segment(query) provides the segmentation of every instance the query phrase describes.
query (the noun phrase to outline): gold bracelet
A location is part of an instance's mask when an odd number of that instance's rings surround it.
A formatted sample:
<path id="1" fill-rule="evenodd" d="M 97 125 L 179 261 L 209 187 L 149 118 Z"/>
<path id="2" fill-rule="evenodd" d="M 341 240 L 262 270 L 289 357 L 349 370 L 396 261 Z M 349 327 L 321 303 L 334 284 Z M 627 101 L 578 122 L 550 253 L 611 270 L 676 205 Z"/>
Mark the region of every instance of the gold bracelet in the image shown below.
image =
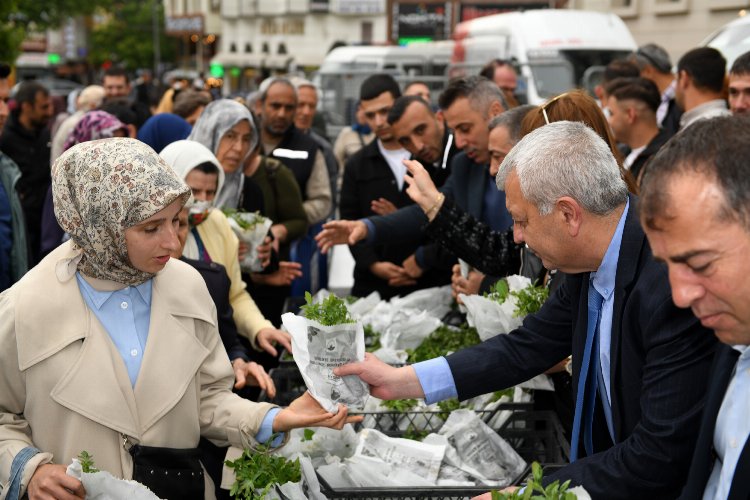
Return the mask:
<path id="1" fill-rule="evenodd" d="M 434 205 L 430 209 L 425 212 L 425 215 L 431 220 L 433 212 L 437 213 L 441 207 L 445 197 L 443 193 L 439 192 L 436 198 Z"/>

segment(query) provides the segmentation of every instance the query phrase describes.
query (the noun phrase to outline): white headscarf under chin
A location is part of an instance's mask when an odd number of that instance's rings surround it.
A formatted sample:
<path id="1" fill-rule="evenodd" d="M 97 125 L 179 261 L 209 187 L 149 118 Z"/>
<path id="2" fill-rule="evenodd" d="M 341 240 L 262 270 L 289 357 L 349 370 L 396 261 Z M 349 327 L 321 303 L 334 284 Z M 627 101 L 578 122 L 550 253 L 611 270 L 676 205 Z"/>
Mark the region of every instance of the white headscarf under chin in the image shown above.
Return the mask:
<path id="1" fill-rule="evenodd" d="M 224 208 L 237 208 L 244 184 L 244 175 L 241 167 L 245 160 L 258 144 L 259 137 L 251 113 L 244 105 L 229 99 L 221 99 L 212 102 L 207 106 L 194 126 L 188 139 L 199 142 L 216 154 L 222 137 L 240 121 L 245 120 L 249 123 L 252 137 L 250 147 L 246 156 L 240 160 L 240 167 L 235 172 L 229 173 L 225 172 L 225 181 L 223 187 L 217 194 L 215 205 Z"/>

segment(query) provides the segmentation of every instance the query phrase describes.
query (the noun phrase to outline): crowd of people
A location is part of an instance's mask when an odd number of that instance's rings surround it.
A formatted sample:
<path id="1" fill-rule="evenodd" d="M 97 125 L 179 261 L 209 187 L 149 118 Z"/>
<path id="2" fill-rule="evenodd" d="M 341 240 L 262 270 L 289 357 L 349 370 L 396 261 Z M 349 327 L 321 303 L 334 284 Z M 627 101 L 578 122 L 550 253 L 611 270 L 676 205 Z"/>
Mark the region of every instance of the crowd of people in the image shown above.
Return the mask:
<path id="1" fill-rule="evenodd" d="M 750 309 L 744 296 L 745 250 L 750 249 L 750 175 L 743 162 L 749 152 L 750 52 L 736 59 L 727 73 L 722 53 L 704 46 L 685 53 L 674 67 L 665 49 L 650 43 L 608 65 L 593 94 L 574 88 L 535 107 L 516 94 L 518 74 L 509 61 L 492 60 L 476 75 L 452 79 L 438 97 L 418 80 L 403 87 L 389 74 L 372 74 L 361 83 L 356 122 L 331 142 L 317 118 L 319 91 L 311 81 L 297 76 L 268 77 L 248 99 L 218 99 L 202 89 L 171 89 L 151 108 L 138 98 L 125 71 L 114 67 L 76 96 L 74 113 L 54 118 L 49 90 L 33 80 L 20 83 L 10 100 L 9 67 L 0 63 L 0 423 L 0 498 L 81 498 L 81 483 L 65 474 L 65 461 L 85 449 L 94 452 L 98 465 L 119 477 L 140 479 L 167 498 L 221 498 L 228 493 L 218 488 L 225 446 L 281 445 L 289 429 L 316 424 L 337 428 L 360 417 L 327 413 L 307 394 L 284 409 L 253 401 L 261 390 L 276 392 L 266 370 L 275 366 L 281 347 L 291 351 L 291 336 L 278 328 L 287 298 L 311 287 L 317 270 L 296 257 L 301 248 L 348 244 L 355 262 L 351 295 L 388 298 L 435 286 L 450 285 L 455 297 L 486 292 L 501 278 L 518 273 L 550 288 L 550 298 L 517 329 L 451 355 L 395 369 L 373 357 L 338 368 L 337 375 L 359 375 L 379 398 L 465 399 L 509 387 L 545 372 L 553 377 L 556 398 L 551 402 L 571 440 L 570 464 L 545 477 L 583 485 L 593 498 L 750 499 Z M 255 248 L 263 270 L 244 270 L 240 264 L 250 249 L 236 237 L 224 210 L 258 212 L 273 221 L 264 242 Z M 200 481 L 181 483 L 139 475 L 142 448 L 199 473 Z"/>

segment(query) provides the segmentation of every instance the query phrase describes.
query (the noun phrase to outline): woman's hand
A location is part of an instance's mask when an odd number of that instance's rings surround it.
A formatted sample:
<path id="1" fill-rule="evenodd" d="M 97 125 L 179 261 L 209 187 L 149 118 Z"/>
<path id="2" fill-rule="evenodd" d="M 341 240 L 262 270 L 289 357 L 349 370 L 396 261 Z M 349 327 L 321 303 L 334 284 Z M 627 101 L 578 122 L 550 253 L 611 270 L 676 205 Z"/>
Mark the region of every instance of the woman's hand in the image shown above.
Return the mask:
<path id="1" fill-rule="evenodd" d="M 415 160 L 403 160 L 410 175 L 405 176 L 405 181 L 408 185 L 406 192 L 414 202 L 418 204 L 423 211 L 426 212 L 434 207 L 438 198 L 439 192 L 429 174 L 419 162 Z"/>
<path id="2" fill-rule="evenodd" d="M 346 244 L 353 245 L 367 237 L 368 233 L 367 227 L 363 221 L 338 220 L 325 223 L 322 230 L 315 238 L 318 246 L 324 255 L 333 246 L 339 244 Z"/>
<path id="3" fill-rule="evenodd" d="M 306 391 L 303 395 L 293 401 L 288 407 L 281 410 L 274 419 L 273 424 L 273 432 L 285 432 L 295 428 L 315 426 L 341 429 L 347 423 L 353 423 L 362 421 L 363 416 L 348 416 L 348 410 L 346 406 L 340 404 L 335 415 L 325 411 L 313 397 Z"/>
<path id="4" fill-rule="evenodd" d="M 291 344 L 291 337 L 289 333 L 273 328 L 265 328 L 258 331 L 255 340 L 258 346 L 259 347 L 273 356 L 277 356 L 279 354 L 273 344 L 279 343 L 290 352 L 292 351 Z"/>
<path id="5" fill-rule="evenodd" d="M 262 267 L 265 268 L 270 264 L 273 246 L 272 243 L 272 239 L 270 236 L 266 236 L 263 243 L 257 246 L 257 256 L 260 262 Z"/>
<path id="6" fill-rule="evenodd" d="M 283 261 L 279 263 L 279 269 L 275 272 L 266 274 L 254 273 L 251 276 L 253 283 L 262 284 L 272 286 L 287 286 L 291 284 L 293 280 L 302 276 L 303 274 L 301 270 L 302 267 L 300 263 Z"/>
<path id="7" fill-rule="evenodd" d="M 79 498 L 85 498 L 85 489 L 80 481 L 66 474 L 67 466 L 58 464 L 44 464 L 37 467 L 29 482 L 27 490 L 28 496 L 30 500 L 54 499 L 57 500 L 73 500 Z"/>
<path id="8" fill-rule="evenodd" d="M 275 386 L 271 378 L 261 365 L 254 362 L 247 362 L 240 358 L 236 358 L 232 363 L 236 381 L 234 387 L 239 390 L 247 385 L 257 387 L 266 392 L 270 399 L 274 397 L 276 393 Z"/>

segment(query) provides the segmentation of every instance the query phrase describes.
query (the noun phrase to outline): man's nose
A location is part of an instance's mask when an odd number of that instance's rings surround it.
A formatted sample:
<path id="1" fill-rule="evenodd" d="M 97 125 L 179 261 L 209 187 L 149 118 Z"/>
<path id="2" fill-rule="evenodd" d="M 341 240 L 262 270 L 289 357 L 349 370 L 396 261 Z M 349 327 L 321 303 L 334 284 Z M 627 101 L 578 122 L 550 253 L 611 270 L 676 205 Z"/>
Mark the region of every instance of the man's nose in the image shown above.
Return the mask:
<path id="1" fill-rule="evenodd" d="M 691 275 L 690 271 L 677 268 L 677 266 L 671 266 L 669 273 L 669 279 L 672 291 L 673 302 L 680 308 L 687 308 L 692 306 L 695 302 L 705 294 L 705 290 Z"/>

